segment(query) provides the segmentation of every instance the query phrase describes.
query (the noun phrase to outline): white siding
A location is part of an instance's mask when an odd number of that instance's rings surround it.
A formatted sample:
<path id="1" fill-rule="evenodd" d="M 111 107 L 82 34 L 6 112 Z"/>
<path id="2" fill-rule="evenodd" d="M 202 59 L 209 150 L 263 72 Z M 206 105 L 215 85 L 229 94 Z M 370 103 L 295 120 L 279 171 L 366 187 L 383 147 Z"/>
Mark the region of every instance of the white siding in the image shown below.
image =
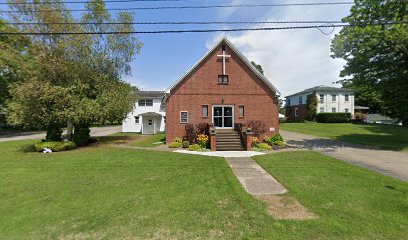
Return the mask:
<path id="1" fill-rule="evenodd" d="M 156 132 L 161 132 L 165 131 L 165 123 L 164 118 L 166 115 L 165 108 L 163 104 L 162 106 L 161 98 L 154 98 L 153 101 L 153 106 L 138 106 L 138 102 L 136 102 L 133 111 L 127 114 L 127 117 L 123 120 L 122 127 L 122 132 L 142 132 L 143 124 L 143 116 L 139 116 L 139 123 L 135 123 L 135 117 L 141 114 L 150 112 L 159 114 L 163 117 L 158 116 L 154 118 L 154 123 Z M 145 98 L 148 99 L 153 99 L 151 98 Z"/>
<path id="2" fill-rule="evenodd" d="M 345 100 L 345 95 L 349 93 L 337 93 L 323 92 L 319 92 L 317 93 L 318 101 L 318 108 L 317 106 L 318 112 L 318 114 L 323 107 L 325 113 L 326 112 L 332 112 L 332 108 L 336 108 L 336 112 L 345 112 L 345 109 L 349 109 L 348 110 L 352 115 L 354 112 L 354 96 L 353 94 L 349 94 L 349 100 L 347 103 Z M 324 102 L 320 102 L 320 94 L 324 94 Z M 332 94 L 336 94 L 336 101 L 332 101 Z"/>

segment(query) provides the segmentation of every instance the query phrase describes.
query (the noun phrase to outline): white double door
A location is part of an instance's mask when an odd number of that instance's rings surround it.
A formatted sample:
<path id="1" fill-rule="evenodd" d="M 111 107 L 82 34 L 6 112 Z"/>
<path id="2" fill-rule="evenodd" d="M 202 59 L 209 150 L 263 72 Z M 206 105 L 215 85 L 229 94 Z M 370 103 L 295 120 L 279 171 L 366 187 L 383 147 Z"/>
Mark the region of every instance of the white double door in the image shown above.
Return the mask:
<path id="1" fill-rule="evenodd" d="M 215 105 L 212 110 L 213 116 L 213 123 L 215 128 L 222 129 L 232 129 L 234 125 L 234 107 L 230 105 Z"/>

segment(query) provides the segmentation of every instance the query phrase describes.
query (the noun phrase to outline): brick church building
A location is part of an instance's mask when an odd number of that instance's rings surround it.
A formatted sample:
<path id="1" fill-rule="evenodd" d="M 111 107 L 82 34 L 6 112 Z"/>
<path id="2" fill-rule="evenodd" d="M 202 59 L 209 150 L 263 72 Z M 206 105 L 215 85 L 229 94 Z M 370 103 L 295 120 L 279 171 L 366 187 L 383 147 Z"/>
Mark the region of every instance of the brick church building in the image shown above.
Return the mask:
<path id="1" fill-rule="evenodd" d="M 168 144 L 178 137 L 186 136 L 185 128 L 186 124 L 208 123 L 213 130 L 213 134 L 217 140 L 217 150 L 244 150 L 246 145 L 241 133 L 245 130 L 246 123 L 251 120 L 260 120 L 266 124 L 267 131 L 264 135 L 271 136 L 279 132 L 278 104 L 276 96 L 279 92 L 266 77 L 257 70 L 232 44 L 228 39 L 223 38 L 199 60 L 174 84 L 166 91 L 164 99 L 166 107 L 166 140 Z M 240 147 L 230 139 L 234 139 L 234 134 L 238 139 L 241 135 Z"/>

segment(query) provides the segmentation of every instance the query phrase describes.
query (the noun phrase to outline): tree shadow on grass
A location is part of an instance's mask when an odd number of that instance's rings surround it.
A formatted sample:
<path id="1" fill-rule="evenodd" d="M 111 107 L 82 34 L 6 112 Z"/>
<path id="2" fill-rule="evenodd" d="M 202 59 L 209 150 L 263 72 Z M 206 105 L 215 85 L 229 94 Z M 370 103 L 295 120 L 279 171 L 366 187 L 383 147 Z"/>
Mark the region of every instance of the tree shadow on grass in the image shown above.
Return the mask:
<path id="1" fill-rule="evenodd" d="M 404 150 L 408 150 L 408 136 L 394 135 L 393 134 L 387 135 L 383 135 L 361 134 L 349 134 L 347 135 L 342 135 L 334 138 L 337 139 L 335 140 L 354 143 L 359 144 L 376 147 L 384 149 L 395 150 L 400 151 Z"/>
<path id="2" fill-rule="evenodd" d="M 25 144 L 27 145 L 22 145 L 18 150 L 18 151 L 26 153 L 29 153 L 36 152 L 36 150 L 34 146 L 34 144 Z"/>

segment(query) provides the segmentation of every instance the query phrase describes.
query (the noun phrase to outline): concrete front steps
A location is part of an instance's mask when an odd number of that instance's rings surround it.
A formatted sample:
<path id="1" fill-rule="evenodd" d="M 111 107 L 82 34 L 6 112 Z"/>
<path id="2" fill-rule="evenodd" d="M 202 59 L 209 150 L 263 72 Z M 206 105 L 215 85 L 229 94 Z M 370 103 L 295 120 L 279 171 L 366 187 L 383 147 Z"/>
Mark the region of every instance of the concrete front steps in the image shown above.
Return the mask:
<path id="1" fill-rule="evenodd" d="M 216 147 L 217 151 L 242 151 L 246 150 L 241 140 L 240 135 L 239 133 L 233 130 L 216 130 Z"/>

